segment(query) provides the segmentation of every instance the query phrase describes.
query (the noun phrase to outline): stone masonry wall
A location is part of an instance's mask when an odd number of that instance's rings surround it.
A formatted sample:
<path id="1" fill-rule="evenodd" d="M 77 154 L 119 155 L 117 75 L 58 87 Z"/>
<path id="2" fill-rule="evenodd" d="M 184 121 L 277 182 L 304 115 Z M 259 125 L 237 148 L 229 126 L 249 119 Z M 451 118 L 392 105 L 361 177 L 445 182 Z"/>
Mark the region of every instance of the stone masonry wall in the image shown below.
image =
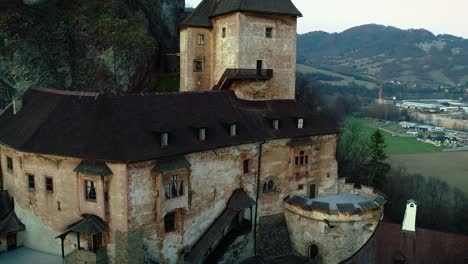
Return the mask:
<path id="1" fill-rule="evenodd" d="M 96 215 L 109 222 L 109 254 L 113 255 L 116 247 L 113 243 L 114 234 L 116 230 L 127 231 L 126 208 L 125 165 L 108 163 L 108 167 L 114 172 L 110 177 L 108 189 L 109 193 L 109 207 L 110 215 L 106 215 L 104 208 L 103 178 L 98 176 L 76 174 L 73 170 L 81 160 L 77 159 L 19 152 L 4 146 L 0 146 L 0 158 L 2 163 L 4 187 L 15 198 L 15 210 L 18 216 L 26 226 L 23 236 L 25 246 L 57 255 L 61 255 L 60 240 L 54 238 L 64 231 L 67 226 L 81 219 L 82 214 L 91 214 Z M 87 178 L 97 183 L 97 197 L 96 202 L 85 201 L 84 188 L 84 182 Z M 65 240 L 66 254 L 76 247 L 76 237 L 71 233 Z M 45 188 L 45 180 L 47 176 L 53 179 L 53 193 L 47 192 Z M 35 190 L 28 189 L 28 177 L 31 173 L 35 178 Z M 13 171 L 8 170 L 6 164 L 7 157 L 13 158 Z M 82 238 L 82 246 L 86 247 L 86 238 Z"/>

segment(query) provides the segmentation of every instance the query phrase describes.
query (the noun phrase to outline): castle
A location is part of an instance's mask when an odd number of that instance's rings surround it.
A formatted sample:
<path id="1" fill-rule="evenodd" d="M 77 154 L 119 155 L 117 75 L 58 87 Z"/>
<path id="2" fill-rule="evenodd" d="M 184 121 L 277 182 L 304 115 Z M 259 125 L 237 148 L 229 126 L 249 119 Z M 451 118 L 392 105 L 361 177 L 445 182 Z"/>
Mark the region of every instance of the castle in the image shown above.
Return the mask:
<path id="1" fill-rule="evenodd" d="M 338 133 L 336 126 L 319 113 L 315 112 L 295 101 L 296 21 L 301 14 L 290 0 L 272 1 L 204 0 L 182 23 L 180 29 L 180 93 L 127 95 L 119 96 L 80 92 L 68 92 L 42 88 L 31 88 L 20 101 L 16 101 L 0 114 L 1 185 L 5 196 L 14 197 L 14 215 L 10 217 L 22 228 L 8 229 L 8 225 L 0 226 L 0 241 L 8 240 L 12 247 L 20 245 L 62 256 L 65 263 L 235 263 L 256 255 L 269 257 L 295 255 L 326 263 L 337 263 L 351 256 L 369 239 L 383 213 L 384 200 L 374 189 L 363 186 L 358 189 L 338 178 L 335 155 Z"/>

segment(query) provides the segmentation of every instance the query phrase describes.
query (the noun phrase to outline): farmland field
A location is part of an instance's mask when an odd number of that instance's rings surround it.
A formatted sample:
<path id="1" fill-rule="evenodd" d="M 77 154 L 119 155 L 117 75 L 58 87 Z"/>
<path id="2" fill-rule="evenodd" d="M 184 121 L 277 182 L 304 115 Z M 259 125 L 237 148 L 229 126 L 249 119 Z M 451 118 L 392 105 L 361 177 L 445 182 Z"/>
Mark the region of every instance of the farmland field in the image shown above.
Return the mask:
<path id="1" fill-rule="evenodd" d="M 387 155 L 401 154 L 422 153 L 435 152 L 440 152 L 441 150 L 439 147 L 429 144 L 417 141 L 415 137 L 405 137 L 393 136 L 389 133 L 381 130 L 381 131 L 384 136 L 385 144 L 387 145 L 386 150 Z M 370 120 L 362 119 L 366 125 L 362 127 L 366 133 L 370 136 L 375 130 L 375 124 Z"/>
<path id="2" fill-rule="evenodd" d="M 389 158 L 392 167 L 405 167 L 411 174 L 418 173 L 424 176 L 435 177 L 446 182 L 452 186 L 458 187 L 468 195 L 468 152 L 439 152 L 435 153 L 425 153 L 396 155 L 391 155 Z"/>

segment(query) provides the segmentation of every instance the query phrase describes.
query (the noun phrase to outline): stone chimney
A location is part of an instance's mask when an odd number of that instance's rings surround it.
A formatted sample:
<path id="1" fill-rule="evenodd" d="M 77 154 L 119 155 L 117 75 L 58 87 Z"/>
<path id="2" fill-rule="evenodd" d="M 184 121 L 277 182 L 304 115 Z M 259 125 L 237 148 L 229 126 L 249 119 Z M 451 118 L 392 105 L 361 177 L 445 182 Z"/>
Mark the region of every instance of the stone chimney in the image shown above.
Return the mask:
<path id="1" fill-rule="evenodd" d="M 13 103 L 13 112 L 15 115 L 21 110 L 23 103 L 22 105 L 22 100 L 21 98 L 17 98 L 13 97 L 12 99 Z"/>
<path id="2" fill-rule="evenodd" d="M 417 206 L 416 201 L 411 199 L 407 201 L 406 209 L 402 225 L 402 231 L 413 232 L 417 231 L 415 229 L 416 216 Z"/>

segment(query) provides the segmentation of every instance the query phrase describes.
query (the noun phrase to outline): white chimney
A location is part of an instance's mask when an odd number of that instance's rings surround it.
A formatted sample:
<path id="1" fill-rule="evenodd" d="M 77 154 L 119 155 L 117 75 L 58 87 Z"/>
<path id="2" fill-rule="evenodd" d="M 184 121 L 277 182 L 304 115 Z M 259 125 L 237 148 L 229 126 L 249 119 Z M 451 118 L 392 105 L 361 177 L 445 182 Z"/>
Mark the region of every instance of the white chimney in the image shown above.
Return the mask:
<path id="1" fill-rule="evenodd" d="M 416 201 L 415 201 L 411 199 L 407 201 L 406 209 L 403 221 L 402 228 L 403 231 L 414 232 L 416 231 L 415 227 L 416 217 L 417 206 Z"/>

